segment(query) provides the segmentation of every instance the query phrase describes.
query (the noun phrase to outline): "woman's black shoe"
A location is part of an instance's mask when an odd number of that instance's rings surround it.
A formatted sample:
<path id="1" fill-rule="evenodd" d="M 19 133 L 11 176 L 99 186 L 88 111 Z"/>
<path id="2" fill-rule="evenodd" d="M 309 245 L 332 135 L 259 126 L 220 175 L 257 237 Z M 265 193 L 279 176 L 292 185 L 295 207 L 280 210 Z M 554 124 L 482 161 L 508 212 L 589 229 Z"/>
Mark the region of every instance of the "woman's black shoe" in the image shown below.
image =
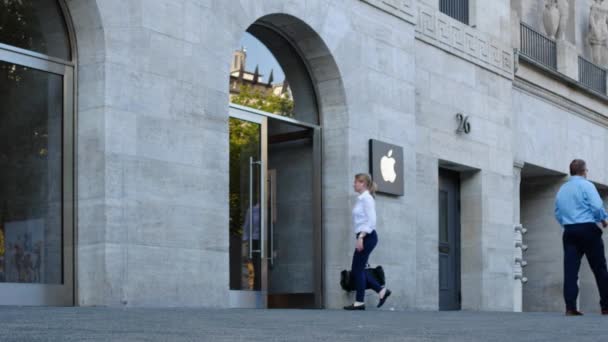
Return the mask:
<path id="1" fill-rule="evenodd" d="M 345 305 L 344 310 L 352 311 L 361 310 L 365 310 L 365 305 L 355 306 L 354 304 L 350 304 L 352 305 L 346 306 Z"/>
<path id="2" fill-rule="evenodd" d="M 380 299 L 378 304 L 377 307 L 379 308 L 383 306 L 385 302 L 391 294 L 391 291 L 387 289 L 383 298 Z"/>

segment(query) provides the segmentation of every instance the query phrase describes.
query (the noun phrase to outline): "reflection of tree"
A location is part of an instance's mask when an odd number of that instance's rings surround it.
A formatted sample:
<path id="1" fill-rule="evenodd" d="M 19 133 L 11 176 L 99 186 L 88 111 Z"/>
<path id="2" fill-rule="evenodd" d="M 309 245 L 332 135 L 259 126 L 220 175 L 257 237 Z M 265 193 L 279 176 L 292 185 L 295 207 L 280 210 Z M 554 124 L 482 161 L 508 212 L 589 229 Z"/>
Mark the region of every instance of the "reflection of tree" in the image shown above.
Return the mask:
<path id="1" fill-rule="evenodd" d="M 46 52 L 46 50 L 39 23 L 36 19 L 34 6 L 32 0 L 0 0 L 0 43 L 18 47 L 24 49 L 40 51 L 40 47 Z M 27 69 L 23 67 L 15 65 L 2 64 L 0 67 L 2 71 L 6 71 L 9 80 L 20 81 L 23 74 Z M 36 50 L 36 45 L 40 45 Z"/>
<path id="2" fill-rule="evenodd" d="M 289 94 L 289 92 L 286 92 L 281 95 L 276 95 L 271 92 L 273 91 L 263 91 L 246 85 L 242 85 L 238 94 L 233 97 L 231 101 L 236 104 L 247 106 L 256 109 L 271 113 L 289 117 L 293 117 L 294 113 L 294 103 Z"/>
<path id="3" fill-rule="evenodd" d="M 5 270 L 6 268 L 4 263 L 6 251 L 5 242 L 5 232 L 4 225 L 7 218 L 6 211 L 6 203 L 4 203 L 2 210 L 0 213 L 0 282 L 5 282 Z"/>
<path id="4" fill-rule="evenodd" d="M 49 97 L 49 90 L 56 91 L 61 84 L 62 77 L 0 61 L 0 189 L 1 187 L 0 199 L 4 199 L 8 205 L 8 215 L 4 215 L 4 219 L 8 221 L 44 216 L 46 211 L 45 206 L 48 200 L 59 199 L 58 190 L 51 184 L 56 184 L 56 178 L 60 172 L 61 155 L 55 153 L 49 157 L 49 143 L 56 145 L 61 142 L 56 139 L 49 141 L 49 129 L 60 133 L 61 117 L 60 107 L 52 105 L 57 103 L 56 99 Z M 48 86 L 54 86 L 51 90 Z"/>
<path id="5" fill-rule="evenodd" d="M 40 1 L 28 0 L 0 0 L 0 42 L 6 44 L 19 47 L 24 49 L 40 51 L 46 51 L 44 40 L 41 33 L 40 24 L 37 19 L 35 5 L 34 3 Z"/>
<path id="6" fill-rule="evenodd" d="M 229 153 L 230 160 L 229 164 L 230 170 L 229 190 L 230 194 L 229 202 L 230 212 L 230 220 L 229 225 L 231 234 L 241 236 L 244 217 L 245 214 L 242 209 L 247 205 L 248 197 L 242 198 L 245 194 L 242 190 L 241 185 L 246 184 L 244 176 L 248 177 L 249 157 L 253 155 L 254 159 L 259 159 L 260 131 L 259 125 L 249 122 L 237 119 L 231 118 L 229 122 L 230 142 L 230 149 Z"/>

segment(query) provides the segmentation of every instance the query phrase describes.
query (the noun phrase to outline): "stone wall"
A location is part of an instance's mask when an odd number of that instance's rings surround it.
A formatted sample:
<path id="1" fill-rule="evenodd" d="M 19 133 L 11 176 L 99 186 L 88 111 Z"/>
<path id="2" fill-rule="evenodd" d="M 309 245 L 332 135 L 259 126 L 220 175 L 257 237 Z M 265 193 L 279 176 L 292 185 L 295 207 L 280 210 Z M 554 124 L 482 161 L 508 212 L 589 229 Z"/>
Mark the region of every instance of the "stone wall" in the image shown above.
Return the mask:
<path id="1" fill-rule="evenodd" d="M 390 306 L 438 309 L 437 220 L 438 167 L 458 168 L 462 172 L 462 259 L 463 309 L 509 311 L 518 307 L 513 269 L 513 225 L 535 206 L 523 205 L 518 215 L 518 196 L 514 189 L 514 160 L 562 172 L 574 156 L 590 160 L 591 178 L 602 185 L 608 183 L 604 104 L 563 85 L 548 89 L 556 81 L 529 72 L 525 81 L 546 85 L 534 88 L 512 73 L 510 1 L 473 1 L 475 27 L 467 27 L 438 12 L 436 0 L 398 2 L 375 0 L 231 1 L 153 0 L 143 2 L 68 0 L 78 45 L 78 148 L 77 305 L 184 306 L 226 307 L 228 303 L 228 76 L 231 56 L 247 28 L 260 19 L 283 33 L 296 47 L 308 67 L 317 93 L 323 142 L 323 183 L 324 304 L 334 309 L 352 300 L 338 287 L 339 271 L 350 266 L 353 244 L 349 210 L 354 200 L 351 175 L 368 169 L 368 140 L 377 139 L 404 146 L 405 196 L 377 198 L 379 244 L 370 262 L 383 265 L 394 294 Z M 470 117 L 471 134 L 456 134 L 458 112 Z M 528 201 L 534 192 L 522 189 L 522 198 Z"/>
<path id="2" fill-rule="evenodd" d="M 512 293 L 512 215 L 513 199 L 511 190 L 513 162 L 511 146 L 512 128 L 510 95 L 511 81 L 507 78 L 486 70 L 450 54 L 442 52 L 424 42 L 418 41 L 416 50 L 417 104 L 416 117 L 418 137 L 417 152 L 426 159 L 452 163 L 471 170 L 481 170 L 463 179 L 461 199 L 462 203 L 462 268 L 463 308 L 479 310 L 513 310 L 512 296 L 495 296 L 496 293 Z M 468 116 L 472 127 L 470 134 L 456 134 L 458 112 Z M 427 233 L 428 242 L 419 241 L 419 246 L 428 246 L 427 255 L 436 254 L 436 248 L 431 247 L 437 240 L 437 236 Z M 419 219 L 419 231 L 435 229 L 436 224 L 430 225 Z M 428 191 L 428 196 L 438 196 L 436 191 Z M 434 203 L 429 199 L 425 199 L 423 203 Z M 434 174 L 427 170 L 429 179 Z M 427 282 L 433 284 L 437 279 Z"/>
<path id="3" fill-rule="evenodd" d="M 577 109 L 566 107 L 569 102 L 566 98 L 555 97 L 553 103 L 539 94 L 528 89 L 516 88 L 513 93 L 513 102 L 516 127 L 514 138 L 515 150 L 515 159 L 567 174 L 570 161 L 576 158 L 581 158 L 588 161 L 590 172 L 589 176 L 591 180 L 600 184 L 607 184 L 608 176 L 604 171 L 608 165 L 605 151 L 607 147 L 606 126 L 592 121 L 581 108 Z"/>
<path id="4" fill-rule="evenodd" d="M 539 176 L 535 177 L 522 179 L 521 188 L 521 224 L 529 231 L 524 236 L 524 242 L 529 248 L 524 254 L 524 258 L 528 263 L 523 272 L 528 281 L 523 287 L 523 311 L 549 311 L 560 312 L 564 310 L 564 305 L 562 293 L 563 283 L 563 252 L 561 238 L 561 228 L 554 217 L 554 207 L 555 195 L 564 181 L 564 177 L 548 176 Z"/>
<path id="5" fill-rule="evenodd" d="M 248 26 L 268 14 L 285 13 L 268 19 L 295 42 L 309 68 L 318 92 L 323 128 L 324 152 L 323 184 L 326 306 L 336 307 L 347 302 L 336 281 L 339 270 L 349 266 L 353 243 L 350 225 L 351 175 L 367 169 L 367 139 L 379 138 L 404 146 L 414 146 L 415 126 L 393 124 L 414 120 L 414 28 L 362 2 L 313 0 L 296 2 L 272 1 L 211 2 L 154 0 L 143 2 L 101 1 L 69 1 L 70 12 L 75 18 L 79 52 L 79 95 L 78 264 L 78 305 L 189 306 L 227 306 L 228 274 L 228 179 L 228 77 L 230 57 Z M 399 280 L 400 286 L 395 286 L 394 306 L 414 306 L 415 272 L 415 244 L 415 226 L 406 224 L 414 221 L 414 176 L 406 181 L 406 196 L 399 198 L 378 198 L 379 232 L 382 241 L 373 261 L 384 265 L 391 279 Z M 415 150 L 406 148 L 406 173 L 415 175 Z"/>

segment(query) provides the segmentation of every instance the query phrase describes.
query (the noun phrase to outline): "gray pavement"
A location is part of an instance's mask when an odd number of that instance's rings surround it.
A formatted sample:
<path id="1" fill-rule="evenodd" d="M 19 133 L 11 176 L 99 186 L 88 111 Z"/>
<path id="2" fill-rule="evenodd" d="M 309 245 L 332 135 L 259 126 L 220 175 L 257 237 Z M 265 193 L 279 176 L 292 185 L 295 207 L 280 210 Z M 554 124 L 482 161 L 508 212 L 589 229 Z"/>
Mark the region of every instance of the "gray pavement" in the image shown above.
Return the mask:
<path id="1" fill-rule="evenodd" d="M 492 341 L 608 341 L 608 318 L 595 314 L 589 314 L 583 317 L 565 317 L 560 314 L 534 313 L 507 313 L 382 311 L 350 312 L 331 310 L 247 310 L 161 309 L 77 308 L 28 308 L 0 307 L 0 341 L 180 341 Z"/>

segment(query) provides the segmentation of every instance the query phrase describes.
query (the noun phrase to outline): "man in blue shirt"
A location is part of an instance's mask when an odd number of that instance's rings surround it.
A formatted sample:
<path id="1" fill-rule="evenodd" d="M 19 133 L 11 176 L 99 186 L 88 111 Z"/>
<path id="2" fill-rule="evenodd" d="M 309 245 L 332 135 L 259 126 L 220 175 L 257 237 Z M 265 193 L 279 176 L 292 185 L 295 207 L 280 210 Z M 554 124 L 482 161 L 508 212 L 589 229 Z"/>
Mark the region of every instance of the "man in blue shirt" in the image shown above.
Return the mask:
<path id="1" fill-rule="evenodd" d="M 583 314 L 577 309 L 578 285 L 578 274 L 582 257 L 585 255 L 594 274 L 600 294 L 602 314 L 608 315 L 608 273 L 602 237 L 602 230 L 598 227 L 598 223 L 604 228 L 608 226 L 608 215 L 603 206 L 603 202 L 596 188 L 587 178 L 587 169 L 585 161 L 576 158 L 570 165 L 570 179 L 560 189 L 557 195 L 555 207 L 555 216 L 558 222 L 563 226 L 564 268 L 564 297 L 566 305 L 566 315 L 577 316 Z"/>

